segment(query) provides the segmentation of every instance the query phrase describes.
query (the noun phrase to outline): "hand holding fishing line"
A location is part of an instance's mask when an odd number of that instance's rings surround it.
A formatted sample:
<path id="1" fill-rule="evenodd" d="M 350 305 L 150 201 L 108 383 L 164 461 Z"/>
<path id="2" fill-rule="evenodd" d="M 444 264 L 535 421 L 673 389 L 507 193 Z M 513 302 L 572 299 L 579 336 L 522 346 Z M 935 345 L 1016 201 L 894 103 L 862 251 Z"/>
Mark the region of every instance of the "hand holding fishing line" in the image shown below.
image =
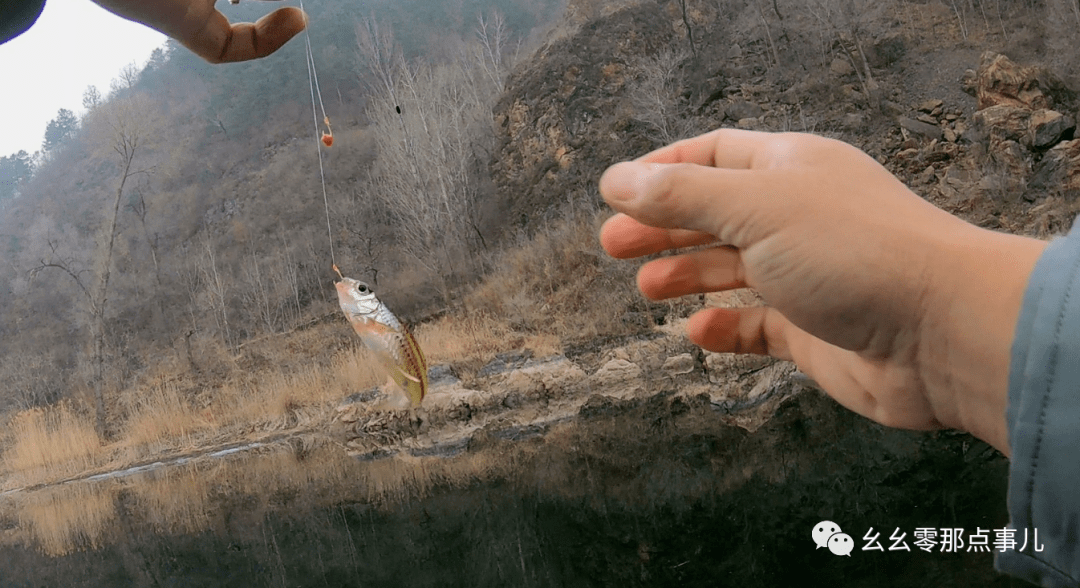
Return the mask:
<path id="1" fill-rule="evenodd" d="M 937 208 L 916 195 L 869 156 L 848 144 L 816 136 L 792 133 L 764 133 L 723 129 L 664 147 L 637 160 L 612 166 L 600 180 L 600 192 L 618 213 L 601 230 L 602 246 L 616 258 L 632 258 L 704 244 L 714 246 L 647 262 L 639 269 L 638 286 L 652 300 L 753 286 L 769 305 L 755 308 L 706 308 L 690 318 L 689 337 L 706 349 L 722 352 L 765 354 L 793 361 L 843 406 L 886 425 L 914 429 L 956 428 L 967 430 L 1006 453 L 1005 409 L 1010 346 L 1028 276 L 1046 243 L 978 228 Z"/>
<path id="2" fill-rule="evenodd" d="M 235 62 L 256 59 L 270 55 L 305 28 L 307 19 L 302 9 L 294 7 L 284 7 L 264 16 L 254 23 L 230 23 L 226 16 L 215 8 L 215 0 L 93 0 L 100 6 L 124 18 L 144 24 L 173 38 L 204 59 L 213 63 Z"/>

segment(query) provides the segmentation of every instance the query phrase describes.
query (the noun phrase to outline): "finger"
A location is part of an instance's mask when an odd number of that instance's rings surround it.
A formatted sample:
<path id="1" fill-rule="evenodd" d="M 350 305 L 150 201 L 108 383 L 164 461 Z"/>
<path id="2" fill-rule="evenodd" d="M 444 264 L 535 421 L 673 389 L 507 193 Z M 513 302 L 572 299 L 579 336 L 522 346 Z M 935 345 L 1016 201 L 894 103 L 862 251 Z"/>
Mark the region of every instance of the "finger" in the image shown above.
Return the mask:
<path id="1" fill-rule="evenodd" d="M 614 257 L 624 259 L 644 256 L 672 249 L 697 246 L 715 242 L 715 236 L 706 233 L 676 229 L 660 229 L 645 225 L 624 214 L 616 214 L 605 221 L 600 232 L 600 243 L 608 253 Z"/>
<path id="2" fill-rule="evenodd" d="M 600 191 L 606 202 L 616 210 L 634 218 L 642 224 L 659 228 L 684 229 L 712 234 L 725 244 L 744 248 L 763 235 L 748 235 L 749 221 L 777 223 L 788 214 L 777 208 L 784 200 L 773 196 L 782 193 L 784 186 L 776 171 L 727 170 L 686 163 L 672 164 L 647 164 L 636 162 L 623 162 L 610 167 L 600 179 Z"/>
<path id="3" fill-rule="evenodd" d="M 237 62 L 264 57 L 273 53 L 306 27 L 306 16 L 299 8 L 287 7 L 275 11 L 261 18 L 255 23 L 245 23 L 231 24 L 221 12 L 214 11 L 202 30 L 198 33 L 186 44 L 193 52 L 214 63 Z"/>
<path id="4" fill-rule="evenodd" d="M 635 160 L 642 163 L 690 163 L 706 166 L 731 169 L 751 169 L 758 168 L 772 161 L 774 153 L 780 150 L 787 139 L 783 134 L 733 129 L 718 129 L 694 138 L 679 141 L 649 153 Z"/>
<path id="5" fill-rule="evenodd" d="M 693 294 L 728 290 L 745 287 L 745 275 L 739 252 L 732 247 L 716 247 L 652 261 L 643 265 L 638 274 L 638 287 L 649 299 L 658 300 Z"/>
<path id="6" fill-rule="evenodd" d="M 691 340 L 703 348 L 715 352 L 767 355 L 784 360 L 792 360 L 791 353 L 786 334 L 796 328 L 778 311 L 770 307 L 751 307 L 734 309 L 722 308 L 708 308 L 695 313 L 688 322 L 688 334 Z"/>

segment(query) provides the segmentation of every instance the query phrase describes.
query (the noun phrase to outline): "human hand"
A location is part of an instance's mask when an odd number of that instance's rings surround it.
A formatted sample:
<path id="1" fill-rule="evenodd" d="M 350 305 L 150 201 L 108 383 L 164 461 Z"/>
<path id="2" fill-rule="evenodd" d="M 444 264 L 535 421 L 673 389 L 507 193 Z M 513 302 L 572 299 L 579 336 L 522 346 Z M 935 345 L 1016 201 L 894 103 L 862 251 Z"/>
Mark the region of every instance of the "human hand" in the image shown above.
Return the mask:
<path id="1" fill-rule="evenodd" d="M 601 231 L 601 244 L 614 257 L 629 258 L 708 243 L 710 247 L 644 263 L 637 278 L 640 290 L 652 300 L 746 287 L 754 287 L 767 303 L 765 307 L 732 309 L 708 308 L 692 316 L 688 327 L 691 340 L 712 351 L 765 354 L 794 362 L 845 407 L 888 426 L 916 429 L 957 428 L 967 430 L 1007 453 L 1005 410 L 1010 346 L 1027 278 L 1045 244 L 1039 241 L 983 230 L 952 216 L 919 198 L 869 156 L 845 143 L 811 135 L 762 133 L 724 129 L 664 147 L 637 160 L 612 166 L 599 181 L 604 199 L 620 213 L 607 221 Z"/>
<path id="2" fill-rule="evenodd" d="M 287 7 L 279 9 L 261 18 L 255 23 L 243 23 L 231 24 L 225 16 L 215 8 L 215 0 L 93 0 L 98 4 L 117 15 L 146 25 L 175 39 L 196 54 L 212 63 L 234 62 L 266 57 L 306 27 L 306 16 L 299 8 Z"/>

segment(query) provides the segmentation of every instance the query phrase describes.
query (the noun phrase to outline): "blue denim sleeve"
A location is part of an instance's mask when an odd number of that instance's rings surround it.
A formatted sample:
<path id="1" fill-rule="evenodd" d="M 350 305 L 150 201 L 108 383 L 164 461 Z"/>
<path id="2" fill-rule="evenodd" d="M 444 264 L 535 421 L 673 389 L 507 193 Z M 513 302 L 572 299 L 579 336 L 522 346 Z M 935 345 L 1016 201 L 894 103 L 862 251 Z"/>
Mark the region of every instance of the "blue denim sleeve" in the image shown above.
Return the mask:
<path id="1" fill-rule="evenodd" d="M 1035 266 L 1027 286 L 1011 352 L 1007 422 L 1011 455 L 1008 495 L 1010 526 L 1015 532 L 1016 548 L 996 552 L 995 567 L 1000 571 L 1044 587 L 1079 587 L 1080 580 L 1080 222 L 1075 222 L 1068 236 L 1051 242 Z"/>

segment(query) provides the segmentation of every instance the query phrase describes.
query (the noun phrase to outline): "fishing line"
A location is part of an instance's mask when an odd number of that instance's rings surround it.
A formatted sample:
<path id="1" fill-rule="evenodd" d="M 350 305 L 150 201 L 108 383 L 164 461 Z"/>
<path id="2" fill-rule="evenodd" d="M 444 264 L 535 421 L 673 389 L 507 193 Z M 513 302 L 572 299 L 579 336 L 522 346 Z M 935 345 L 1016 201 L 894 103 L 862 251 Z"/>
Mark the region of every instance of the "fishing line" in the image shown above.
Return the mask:
<path id="1" fill-rule="evenodd" d="M 326 185 L 321 143 L 327 142 L 327 135 L 329 139 L 328 147 L 332 142 L 332 133 L 319 88 L 309 33 L 309 29 L 306 25 L 304 30 L 305 38 L 305 57 L 309 78 L 309 89 L 311 94 L 314 124 L 322 193 L 324 204 L 332 264 L 336 267 L 336 261 Z M 318 103 L 318 107 L 321 111 L 330 134 L 320 136 L 320 130 L 316 105 L 316 95 Z M 303 6 L 303 0 L 300 0 L 299 4 L 306 20 L 307 14 Z"/>

